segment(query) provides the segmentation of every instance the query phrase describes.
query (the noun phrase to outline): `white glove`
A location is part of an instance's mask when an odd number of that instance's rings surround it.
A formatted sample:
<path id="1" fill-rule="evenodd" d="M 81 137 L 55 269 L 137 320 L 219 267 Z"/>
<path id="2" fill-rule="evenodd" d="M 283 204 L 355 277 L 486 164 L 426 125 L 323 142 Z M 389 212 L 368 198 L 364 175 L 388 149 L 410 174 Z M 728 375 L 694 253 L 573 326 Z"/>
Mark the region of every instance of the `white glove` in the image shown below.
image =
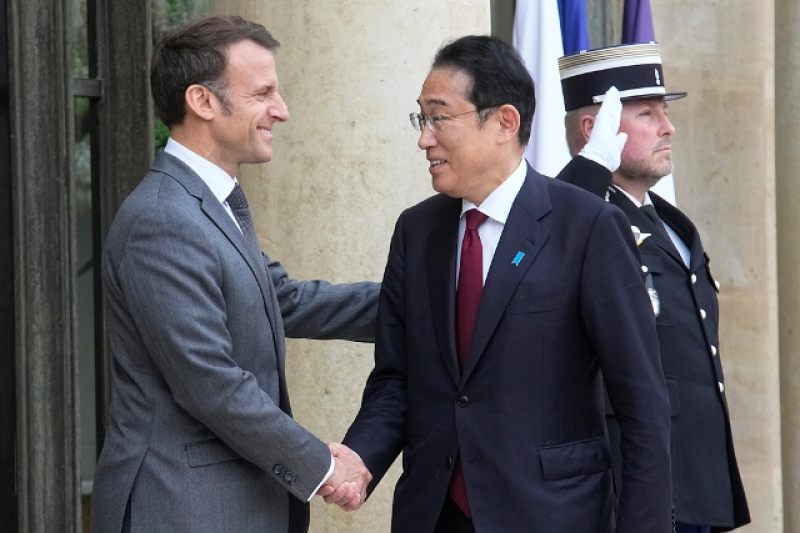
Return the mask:
<path id="1" fill-rule="evenodd" d="M 593 128 L 587 143 L 578 154 L 603 166 L 613 173 L 621 165 L 621 154 L 627 139 L 627 133 L 619 133 L 622 108 L 619 91 L 613 85 L 606 93 L 602 104 L 596 116 Z"/>

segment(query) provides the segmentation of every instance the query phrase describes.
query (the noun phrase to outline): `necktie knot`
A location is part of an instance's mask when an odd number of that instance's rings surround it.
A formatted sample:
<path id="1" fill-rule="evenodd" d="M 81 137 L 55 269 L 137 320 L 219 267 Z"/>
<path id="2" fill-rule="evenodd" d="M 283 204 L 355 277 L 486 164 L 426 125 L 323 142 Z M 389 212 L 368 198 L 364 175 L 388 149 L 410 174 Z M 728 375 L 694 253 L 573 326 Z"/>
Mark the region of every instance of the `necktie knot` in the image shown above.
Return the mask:
<path id="1" fill-rule="evenodd" d="M 661 219 L 657 213 L 655 207 L 651 204 L 641 205 L 640 209 L 651 221 L 661 223 Z"/>
<path id="2" fill-rule="evenodd" d="M 228 204 L 232 210 L 237 211 L 244 209 L 249 209 L 248 203 L 241 187 L 238 183 L 236 183 L 234 189 L 226 199 Z"/>
<path id="3" fill-rule="evenodd" d="M 488 219 L 488 215 L 481 212 L 476 209 L 471 209 L 465 212 L 466 224 L 466 229 L 470 231 L 475 231 Z"/>

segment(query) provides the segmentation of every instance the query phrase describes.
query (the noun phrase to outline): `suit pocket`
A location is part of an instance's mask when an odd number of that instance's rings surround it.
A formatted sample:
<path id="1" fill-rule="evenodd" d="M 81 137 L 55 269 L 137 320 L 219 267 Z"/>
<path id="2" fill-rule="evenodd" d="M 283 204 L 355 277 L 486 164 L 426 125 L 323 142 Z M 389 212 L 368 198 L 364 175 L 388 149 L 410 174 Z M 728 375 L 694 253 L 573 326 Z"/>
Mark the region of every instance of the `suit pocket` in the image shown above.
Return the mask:
<path id="1" fill-rule="evenodd" d="M 239 455 L 218 438 L 203 441 L 185 444 L 189 466 L 193 468 L 207 466 L 242 459 Z"/>
<path id="2" fill-rule="evenodd" d="M 645 251 L 641 251 L 641 263 L 648 268 L 649 272 L 656 274 L 661 274 L 664 270 L 663 259 L 660 252 Z"/>
<path id="3" fill-rule="evenodd" d="M 554 290 L 545 293 L 535 294 L 521 295 L 512 299 L 507 308 L 507 312 L 514 314 L 544 312 L 554 310 L 560 308 L 565 304 L 567 293 L 565 289 Z"/>
<path id="4" fill-rule="evenodd" d="M 543 475 L 544 480 L 555 480 L 590 474 L 605 472 L 611 468 L 611 458 L 609 449 L 603 436 L 593 439 L 554 446 L 540 448 L 539 452 Z"/>

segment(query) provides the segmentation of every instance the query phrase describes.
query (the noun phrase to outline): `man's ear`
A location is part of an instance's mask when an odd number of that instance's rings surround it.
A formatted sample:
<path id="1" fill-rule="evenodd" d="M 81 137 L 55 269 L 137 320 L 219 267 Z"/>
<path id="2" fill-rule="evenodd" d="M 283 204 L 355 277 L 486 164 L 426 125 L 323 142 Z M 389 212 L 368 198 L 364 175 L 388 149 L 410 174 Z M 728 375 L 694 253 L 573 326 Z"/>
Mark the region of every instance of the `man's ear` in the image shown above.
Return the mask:
<path id="1" fill-rule="evenodd" d="M 594 126 L 595 122 L 595 116 L 593 115 L 587 114 L 580 117 L 579 127 L 583 138 L 584 143 L 588 142 L 590 136 Z"/>
<path id="2" fill-rule="evenodd" d="M 513 105 L 508 104 L 504 104 L 497 109 L 494 113 L 496 120 L 500 127 L 500 134 L 503 140 L 513 140 L 517 139 L 518 134 L 520 127 L 521 120 L 519 112 Z"/>
<path id="3" fill-rule="evenodd" d="M 191 112 L 200 118 L 205 120 L 209 120 L 213 119 L 217 108 L 216 96 L 204 86 L 197 84 L 193 84 L 186 89 L 184 96 L 187 112 Z"/>

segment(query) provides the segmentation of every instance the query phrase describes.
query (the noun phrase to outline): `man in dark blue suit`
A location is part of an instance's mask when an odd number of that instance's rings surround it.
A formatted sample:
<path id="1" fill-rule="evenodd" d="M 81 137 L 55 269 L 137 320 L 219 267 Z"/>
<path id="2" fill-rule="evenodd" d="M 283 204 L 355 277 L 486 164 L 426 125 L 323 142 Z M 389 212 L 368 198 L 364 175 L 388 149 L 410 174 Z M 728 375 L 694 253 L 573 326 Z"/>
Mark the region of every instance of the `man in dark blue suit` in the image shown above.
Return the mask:
<path id="1" fill-rule="evenodd" d="M 730 530 L 750 522 L 749 511 L 735 455 L 719 350 L 717 284 L 714 279 L 697 229 L 685 214 L 650 190 L 660 179 L 673 171 L 671 140 L 675 130 L 667 115 L 667 101 L 684 97 L 687 93 L 670 93 L 665 90 L 659 45 L 652 43 L 597 49 L 559 60 L 567 114 L 566 120 L 568 143 L 573 154 L 581 153 L 604 165 L 606 159 L 617 159 L 611 171 L 577 156 L 561 177 L 602 197 L 623 210 L 632 225 L 639 229 L 641 264 L 652 280 L 661 358 L 669 392 L 672 418 L 671 453 L 675 515 L 678 533 L 704 533 Z M 615 406 L 608 419 L 616 471 L 624 473 L 624 464 L 620 467 L 620 417 Z M 615 139 L 618 130 L 628 138 L 620 156 Z M 617 479 L 624 492 L 626 479 Z M 588 139 L 595 149 L 585 150 Z M 607 98 L 600 110 L 599 100 Z M 613 85 L 616 89 L 602 96 Z"/>
<path id="2" fill-rule="evenodd" d="M 382 285 L 374 367 L 368 379 L 361 409 L 343 441 L 360 455 L 374 476 L 371 491 L 401 451 L 403 471 L 394 496 L 392 532 L 665 533 L 672 530 L 669 455 L 669 403 L 657 348 L 654 316 L 635 254 L 636 245 L 628 221 L 619 209 L 580 189 L 538 174 L 523 159 L 535 107 L 533 82 L 513 47 L 491 36 L 467 36 L 440 48 L 418 99 L 421 112 L 411 114 L 411 123 L 421 132 L 418 145 L 426 154 L 434 190 L 440 193 L 403 212 L 397 221 Z M 615 515 L 613 476 L 604 416 L 603 383 L 619 416 L 623 446 L 625 491 Z"/>

